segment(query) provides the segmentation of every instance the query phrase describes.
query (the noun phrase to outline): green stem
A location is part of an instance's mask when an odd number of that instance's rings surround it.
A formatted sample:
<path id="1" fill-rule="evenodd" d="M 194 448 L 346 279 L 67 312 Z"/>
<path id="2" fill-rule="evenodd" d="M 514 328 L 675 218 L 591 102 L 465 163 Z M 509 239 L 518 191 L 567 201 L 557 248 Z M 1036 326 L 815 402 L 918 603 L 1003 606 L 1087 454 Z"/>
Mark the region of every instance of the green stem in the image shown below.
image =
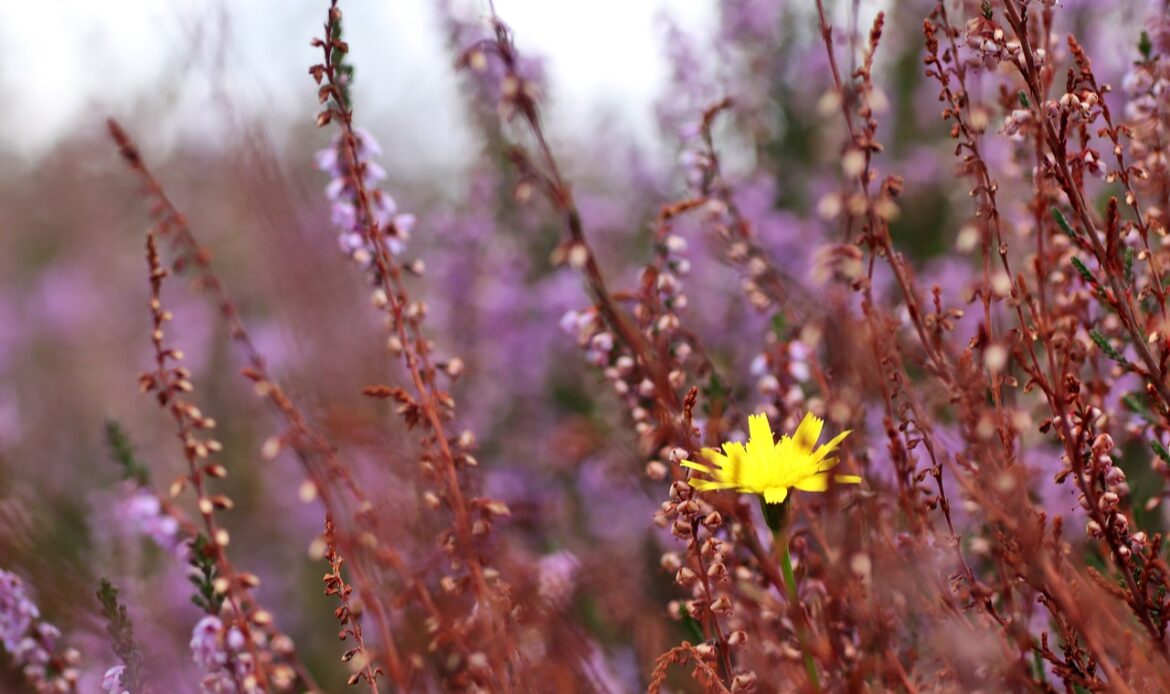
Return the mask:
<path id="1" fill-rule="evenodd" d="M 1047 684 L 1047 681 L 1044 668 L 1044 661 L 1038 646 L 1033 646 L 1033 655 L 1036 672 L 1036 676 L 1040 683 Z"/>
<path id="2" fill-rule="evenodd" d="M 791 560 L 786 531 L 782 528 L 774 531 L 774 546 L 779 551 L 781 567 L 786 585 L 791 608 L 795 611 L 803 608 L 799 605 L 797 593 L 797 586 Z M 821 691 L 819 680 L 815 663 L 808 648 L 807 637 L 804 627 L 801 625 L 797 627 L 797 635 L 801 648 L 803 660 L 808 678 L 815 691 Z M 802 613 L 800 622 L 804 621 Z"/>

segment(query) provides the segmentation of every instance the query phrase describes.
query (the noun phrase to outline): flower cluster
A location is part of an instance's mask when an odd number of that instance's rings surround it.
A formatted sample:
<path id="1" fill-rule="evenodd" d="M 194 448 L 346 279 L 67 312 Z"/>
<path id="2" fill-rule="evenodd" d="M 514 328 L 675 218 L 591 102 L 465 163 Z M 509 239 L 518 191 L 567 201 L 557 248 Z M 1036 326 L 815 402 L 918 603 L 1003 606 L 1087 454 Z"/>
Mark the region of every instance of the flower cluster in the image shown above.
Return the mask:
<path id="1" fill-rule="evenodd" d="M 971 18 L 966 25 L 965 37 L 966 47 L 970 50 L 966 60 L 973 67 L 980 67 L 990 71 L 996 70 L 1001 62 L 1017 58 L 1020 54 L 1020 45 L 1018 41 L 1009 38 L 1008 34 L 994 21 L 985 15 Z"/>
<path id="2" fill-rule="evenodd" d="M 331 208 L 331 219 L 339 234 L 338 240 L 341 251 L 361 267 L 369 269 L 377 252 L 363 230 L 371 227 L 383 231 L 388 250 L 396 256 L 404 252 L 415 222 L 414 215 L 399 212 L 395 200 L 387 193 L 376 186 L 387 176 L 385 170 L 374 160 L 382 154 L 381 147 L 369 132 L 356 127 L 352 133 L 356 144 L 351 150 L 342 145 L 343 133 L 336 134 L 328 147 L 317 152 L 315 160 L 318 169 L 328 174 L 331 179 L 325 189 Z M 366 196 L 371 220 L 364 219 L 360 196 Z M 347 155 L 352 151 L 353 157 Z"/>
<path id="3" fill-rule="evenodd" d="M 240 627 L 225 624 L 218 616 L 206 615 L 193 628 L 189 645 L 194 662 L 203 669 L 206 674 L 201 683 L 202 691 L 212 694 L 256 694 L 264 691 L 256 677 L 255 658 Z M 287 665 L 279 665 L 269 670 L 268 677 L 277 691 L 286 691 L 295 679 L 295 675 Z M 291 644 L 286 637 L 278 637 L 277 641 L 270 643 L 263 632 L 254 632 L 252 636 L 258 651 L 291 652 Z"/>
<path id="4" fill-rule="evenodd" d="M 759 409 L 770 418 L 780 420 L 785 413 L 796 412 L 806 409 L 807 400 L 804 388 L 811 378 L 811 351 L 801 340 L 783 340 L 772 331 L 765 339 L 766 349 L 753 358 L 748 372 L 756 379 L 755 387 L 762 400 Z"/>
<path id="5" fill-rule="evenodd" d="M 1156 191 L 1157 183 L 1170 177 L 1170 157 L 1167 153 L 1165 145 L 1170 139 L 1170 57 L 1161 41 L 1142 45 L 1145 52 L 1143 59 L 1134 62 L 1123 78 L 1122 88 L 1127 99 L 1125 105 L 1125 116 L 1134 135 L 1128 142 L 1136 164 L 1140 166 L 1147 175 L 1143 179 L 1142 187 Z M 1164 16 L 1156 21 L 1155 28 L 1162 27 L 1162 31 L 1154 31 L 1155 35 L 1170 35 L 1166 28 L 1170 23 Z"/>
<path id="6" fill-rule="evenodd" d="M 55 626 L 43 620 L 38 607 L 28 596 L 21 579 L 13 573 L 0 569 L 0 643 L 28 682 L 39 692 L 74 692 L 79 676 L 80 654 L 72 648 L 60 652 L 56 643 L 62 634 Z"/>

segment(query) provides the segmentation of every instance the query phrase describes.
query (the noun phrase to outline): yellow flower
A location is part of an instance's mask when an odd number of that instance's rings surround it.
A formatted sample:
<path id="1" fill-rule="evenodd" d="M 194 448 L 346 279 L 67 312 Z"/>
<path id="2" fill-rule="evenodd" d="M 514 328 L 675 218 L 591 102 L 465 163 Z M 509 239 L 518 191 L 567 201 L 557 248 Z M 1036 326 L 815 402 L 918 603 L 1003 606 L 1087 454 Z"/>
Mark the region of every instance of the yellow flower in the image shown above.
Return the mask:
<path id="1" fill-rule="evenodd" d="M 748 443 L 730 442 L 723 444 L 723 452 L 709 448 L 703 450 L 703 454 L 712 465 L 706 465 L 686 460 L 681 465 L 710 475 L 713 479 L 691 479 L 690 484 L 701 491 L 729 489 L 762 495 L 768 504 L 778 504 L 786 500 L 790 488 L 823 493 L 829 486 L 830 470 L 839 463 L 836 456 L 830 455 L 851 431 L 844 431 L 826 444 L 812 450 L 822 433 L 823 421 L 809 412 L 803 419 L 792 437 L 784 436 L 776 443 L 766 415 L 758 414 L 749 417 L 749 439 Z M 837 483 L 859 483 L 862 479 L 855 475 L 834 474 Z"/>

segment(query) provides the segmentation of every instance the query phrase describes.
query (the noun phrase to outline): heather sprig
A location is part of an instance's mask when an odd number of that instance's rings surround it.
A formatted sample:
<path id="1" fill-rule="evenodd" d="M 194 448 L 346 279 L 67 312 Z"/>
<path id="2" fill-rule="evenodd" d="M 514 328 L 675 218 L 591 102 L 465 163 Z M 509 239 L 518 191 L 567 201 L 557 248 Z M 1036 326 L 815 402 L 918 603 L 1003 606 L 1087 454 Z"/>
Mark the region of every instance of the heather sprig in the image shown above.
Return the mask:
<path id="1" fill-rule="evenodd" d="M 369 138 L 354 126 L 353 110 L 340 83 L 348 73 L 341 67 L 349 45 L 335 37 L 343 14 L 334 0 L 329 7 L 323 38 L 315 38 L 311 44 L 322 51 L 323 62 L 310 67 L 309 72 L 319 86 L 320 102 L 326 106 L 317 116 L 318 128 L 335 122 L 338 129 L 332 156 L 337 165 L 326 195 L 354 214 L 333 219 L 343 233 L 343 249 L 367 274 L 373 307 L 384 314 L 389 355 L 401 360 L 412 390 L 373 384 L 362 391 L 370 397 L 395 400 L 396 410 L 408 430 L 420 429 L 424 476 L 434 488 L 426 493 L 429 508 L 447 507 L 452 525 L 438 533 L 437 543 L 450 560 L 449 570 L 437 579 L 444 596 L 471 595 L 478 613 L 451 625 L 440 641 L 451 640 L 468 654 L 455 677 L 505 689 L 522 674 L 509 666 L 516 646 L 507 639 L 486 640 L 472 636 L 476 631 L 499 637 L 508 627 L 510 609 L 507 585 L 480 549 L 497 518 L 508 515 L 508 506 L 483 496 L 471 497 L 466 489 L 468 469 L 478 464 L 472 453 L 476 437 L 469 431 L 449 436 L 446 421 L 454 417 L 454 399 L 438 382 L 440 373 L 451 379 L 458 375 L 457 360 L 445 360 L 446 368 L 440 370 L 432 355 L 432 343 L 424 337 L 423 324 L 428 309 L 425 301 L 411 299 L 405 275 L 423 273 L 421 260 L 407 264 L 401 259 L 414 217 L 398 214 L 386 194 L 372 186 L 380 177 Z M 393 637 L 386 644 L 389 675 L 402 684 L 410 679 Z M 423 594 L 426 610 L 437 612 L 432 596 Z M 417 590 L 424 591 L 422 582 L 414 581 Z M 407 573 L 400 564 L 396 568 L 402 576 Z"/>
<path id="2" fill-rule="evenodd" d="M 308 419 L 298 405 L 269 373 L 268 362 L 245 326 L 234 301 L 212 266 L 209 251 L 199 243 L 184 217 L 173 204 L 160 183 L 148 168 L 134 142 L 117 122 L 111 118 L 106 125 L 127 164 L 139 178 L 153 203 L 152 214 L 160 234 L 171 237 L 176 256 L 172 264 L 177 272 L 192 268 L 198 273 L 192 289 L 206 293 L 215 305 L 247 364 L 240 374 L 251 383 L 257 396 L 267 401 L 285 423 L 285 430 L 265 441 L 261 453 L 266 458 L 275 458 L 284 448 L 293 450 L 306 478 L 299 490 L 304 501 L 319 500 L 328 515 L 342 512 L 347 500 L 360 510 L 354 514 L 356 523 L 378 526 L 381 520 L 362 511 L 372 506 L 365 491 L 355 478 L 352 470 L 339 456 L 335 446 Z M 373 589 L 372 559 L 359 551 L 352 534 L 334 525 L 330 531 L 340 550 L 357 560 L 351 567 L 364 602 L 385 641 L 389 640 L 389 620 L 383 598 Z M 125 502 L 127 514 L 162 547 L 182 550 L 182 542 L 175 541 L 175 513 L 159 511 L 160 501 L 152 492 L 140 492 Z M 387 544 L 380 551 L 401 565 Z M 387 528 L 377 529 L 383 540 L 388 537 Z M 352 80 L 352 69 L 347 73 Z"/>
<path id="3" fill-rule="evenodd" d="M 367 648 L 361 625 L 361 610 L 354 610 L 353 587 L 346 582 L 341 572 L 343 560 L 338 553 L 333 521 L 327 515 L 324 534 L 326 545 L 325 559 L 329 564 L 330 570 L 323 578 L 325 595 L 336 596 L 340 605 L 333 613 L 342 628 L 338 636 L 343 641 L 352 638 L 354 645 L 343 654 L 342 660 L 350 664 L 356 671 L 347 681 L 351 686 L 364 679 L 372 692 L 380 691 L 375 678 L 382 673 L 381 668 L 372 661 L 372 654 Z"/>
<path id="4" fill-rule="evenodd" d="M 217 638 L 228 639 L 228 649 L 202 660 L 209 681 L 247 692 L 290 689 L 298 680 L 309 681 L 307 673 L 298 664 L 289 640 L 273 628 L 273 615 L 255 602 L 251 593 L 261 582 L 255 574 L 238 571 L 225 553 L 231 536 L 218 519 L 216 512 L 233 509 L 234 503 L 228 495 L 208 493 L 207 482 L 226 477 L 227 468 L 208 459 L 223 448 L 221 443 L 206 434 L 216 427 L 216 422 L 187 399 L 194 388 L 190 370 L 180 365 L 184 356 L 180 349 L 166 346 L 166 326 L 175 316 L 162 305 L 162 284 L 170 272 L 162 266 L 153 230 L 146 234 L 146 255 L 150 293 L 151 332 L 155 369 L 139 375 L 141 391 L 153 394 L 160 408 L 173 421 L 188 470 L 171 485 L 171 496 L 177 496 L 187 489 L 193 490 L 202 527 L 191 542 L 191 561 L 199 573 L 192 580 L 200 591 L 193 601 L 208 613 L 197 627 L 193 642 L 205 643 L 213 637 L 210 619 L 220 626 Z M 270 642 L 282 644 L 280 648 L 268 648 Z"/>
<path id="5" fill-rule="evenodd" d="M 122 663 L 106 672 L 106 677 L 111 677 L 111 673 L 118 667 L 116 692 L 128 692 L 132 694 L 140 694 L 146 691 L 147 675 L 144 656 L 139 645 L 135 640 L 133 624 L 129 617 L 126 606 L 118 601 L 118 591 L 108 579 L 103 578 L 96 594 L 102 607 L 102 615 L 106 621 L 106 628 L 111 640 L 111 647 Z"/>
<path id="6" fill-rule="evenodd" d="M 150 472 L 148 467 L 137 457 L 130 438 L 120 424 L 116 421 L 111 419 L 106 422 L 105 430 L 106 442 L 112 456 L 122 469 L 123 479 L 131 480 L 141 487 L 150 485 Z"/>
<path id="7" fill-rule="evenodd" d="M 211 544 L 205 535 L 199 534 L 188 543 L 190 554 L 190 564 L 193 570 L 188 580 L 196 587 L 196 594 L 191 596 L 192 603 L 208 614 L 217 616 L 221 611 L 226 594 L 223 582 L 219 580 L 218 569 Z"/>

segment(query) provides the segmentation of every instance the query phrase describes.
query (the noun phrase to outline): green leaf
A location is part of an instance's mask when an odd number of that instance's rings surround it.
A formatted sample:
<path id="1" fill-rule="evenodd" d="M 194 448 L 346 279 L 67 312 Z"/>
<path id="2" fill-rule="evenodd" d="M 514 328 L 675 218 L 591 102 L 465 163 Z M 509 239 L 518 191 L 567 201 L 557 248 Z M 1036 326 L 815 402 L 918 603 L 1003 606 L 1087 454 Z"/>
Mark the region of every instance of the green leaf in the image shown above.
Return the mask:
<path id="1" fill-rule="evenodd" d="M 196 571 L 188 577 L 196 587 L 199 594 L 192 596 L 193 602 L 210 614 L 218 613 L 226 596 L 216 591 L 213 585 L 218 573 L 211 543 L 205 535 L 200 534 L 188 543 L 191 550 L 191 556 L 189 562 Z"/>
<path id="2" fill-rule="evenodd" d="M 1088 284 L 1095 286 L 1097 283 L 1092 274 L 1089 270 L 1079 258 L 1074 257 L 1070 260 L 1084 281 Z"/>
<path id="3" fill-rule="evenodd" d="M 1125 247 L 1124 256 L 1123 260 L 1124 264 L 1124 278 L 1127 285 L 1132 285 L 1134 281 L 1133 267 L 1134 265 L 1135 253 L 1133 247 Z"/>
<path id="4" fill-rule="evenodd" d="M 1067 220 L 1058 208 L 1054 207 L 1051 210 L 1051 214 L 1053 218 L 1058 225 L 1070 239 L 1077 240 L 1077 235 Z"/>
<path id="5" fill-rule="evenodd" d="M 105 437 L 112 456 L 117 463 L 121 466 L 123 479 L 135 481 L 139 486 L 147 486 L 150 482 L 150 469 L 136 457 L 133 445 L 128 435 L 118 422 L 111 419 L 105 423 Z"/>
<path id="6" fill-rule="evenodd" d="M 1018 93 L 1019 102 L 1022 108 L 1026 109 L 1030 109 L 1030 101 L 1025 91 L 1021 89 Z"/>
<path id="7" fill-rule="evenodd" d="M 713 411 L 712 407 L 726 400 L 731 391 L 722 381 L 717 372 L 712 371 L 708 381 L 701 390 L 705 398 L 703 409 L 708 415 Z"/>
<path id="8" fill-rule="evenodd" d="M 1165 462 L 1170 463 L 1170 452 L 1168 452 L 1166 448 L 1156 441 L 1150 441 L 1150 446 L 1159 457 Z"/>
<path id="9" fill-rule="evenodd" d="M 688 634 L 695 643 L 700 643 L 706 641 L 699 622 L 689 615 L 689 613 L 685 613 L 682 618 L 681 623 Z M 684 612 L 688 609 L 683 607 Z"/>
<path id="10" fill-rule="evenodd" d="M 111 647 L 122 662 L 124 668 L 119 680 L 119 690 L 139 694 L 145 691 L 145 667 L 143 654 L 134 638 L 133 625 L 129 617 L 127 608 L 118 602 L 118 592 L 108 579 L 102 578 L 97 596 L 102 606 L 102 614 L 107 623 L 106 629 L 111 638 Z"/>
<path id="11" fill-rule="evenodd" d="M 1139 398 L 1135 393 L 1129 393 L 1122 397 L 1122 403 L 1132 412 L 1137 414 L 1149 422 L 1154 423 L 1155 421 L 1149 408 Z"/>
<path id="12" fill-rule="evenodd" d="M 1099 331 L 1093 330 L 1088 334 L 1101 351 L 1118 364 L 1127 368 L 1131 367 L 1128 360 L 1110 344 L 1106 338 Z"/>
<path id="13" fill-rule="evenodd" d="M 1150 61 L 1151 57 L 1153 46 L 1148 32 L 1143 30 L 1140 35 L 1138 46 L 1138 50 L 1146 61 Z"/>
<path id="14" fill-rule="evenodd" d="M 1033 647 L 1033 677 L 1038 681 L 1042 683 L 1046 682 L 1046 678 L 1044 664 L 1044 660 L 1041 654 L 1039 643 Z"/>
<path id="15" fill-rule="evenodd" d="M 770 323 L 773 331 L 777 338 L 783 338 L 787 327 L 787 323 L 783 313 L 779 312 L 772 315 Z"/>

